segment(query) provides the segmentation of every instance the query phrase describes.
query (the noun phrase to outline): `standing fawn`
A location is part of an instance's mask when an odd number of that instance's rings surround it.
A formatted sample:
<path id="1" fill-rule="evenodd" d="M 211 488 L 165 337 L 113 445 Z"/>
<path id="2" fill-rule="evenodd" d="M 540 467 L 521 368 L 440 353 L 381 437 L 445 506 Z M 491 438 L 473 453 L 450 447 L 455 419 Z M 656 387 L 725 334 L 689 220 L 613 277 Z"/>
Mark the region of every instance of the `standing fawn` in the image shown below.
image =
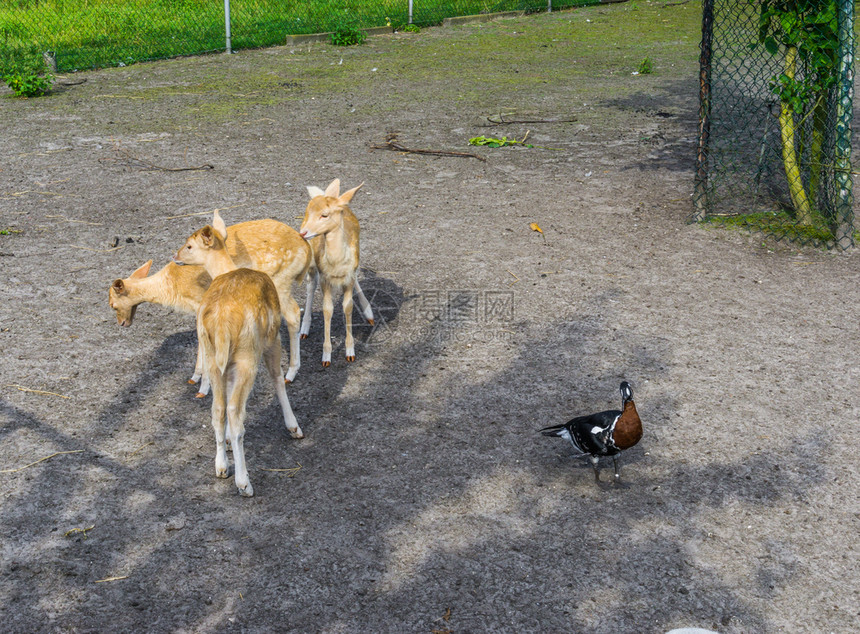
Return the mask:
<path id="1" fill-rule="evenodd" d="M 281 310 L 290 334 L 290 365 L 285 377 L 286 382 L 293 382 L 300 366 L 299 333 L 301 317 L 299 307 L 292 295 L 292 284 L 301 282 L 312 262 L 312 250 L 293 228 L 274 220 L 266 219 L 239 223 L 227 228 L 226 250 L 237 265 L 262 271 L 271 277 L 278 292 Z M 123 326 L 131 326 L 137 305 L 144 302 L 160 304 L 185 312 L 196 313 L 211 279 L 202 267 L 192 266 L 181 268 L 172 262 L 148 278 L 151 261 L 138 268 L 129 278 L 115 280 L 110 289 L 110 305 L 116 312 L 118 323 Z M 190 383 L 197 383 L 202 371 L 201 354 L 198 349 L 196 368 Z M 208 385 L 204 379 L 196 396 L 201 397 L 208 393 Z M 216 210 L 214 221 L 224 224 Z"/>
<path id="2" fill-rule="evenodd" d="M 317 282 L 321 284 L 323 293 L 324 334 L 322 364 L 326 368 L 331 365 L 331 321 L 333 310 L 332 287 L 340 288 L 343 293 L 343 308 L 346 326 L 345 355 L 348 362 L 356 360 L 352 330 L 353 288 L 361 306 L 363 314 L 370 324 L 374 323 L 372 310 L 357 281 L 356 274 L 359 264 L 359 222 L 347 205 L 362 184 L 340 195 L 340 180 L 335 178 L 324 191 L 316 187 L 307 187 L 311 199 L 306 210 L 299 234 L 312 244 L 315 271 L 309 276 L 305 315 L 302 324 L 302 337 L 306 337 L 310 328 L 311 306 Z"/>
<path id="3" fill-rule="evenodd" d="M 245 461 L 243 440 L 247 401 L 254 383 L 261 357 L 274 384 L 287 429 L 293 438 L 303 437 L 289 403 L 281 371 L 280 308 L 278 291 L 270 278 L 264 273 L 246 268 L 237 268 L 225 245 L 226 227 L 217 216 L 213 226 L 207 226 L 191 235 L 173 259 L 177 264 L 201 264 L 213 280 L 203 297 L 197 316 L 198 339 L 203 349 L 204 371 L 212 387 L 212 421 L 216 442 L 215 468 L 217 477 L 229 477 L 225 441 L 225 411 L 235 465 L 235 484 L 243 496 L 253 496 Z"/>

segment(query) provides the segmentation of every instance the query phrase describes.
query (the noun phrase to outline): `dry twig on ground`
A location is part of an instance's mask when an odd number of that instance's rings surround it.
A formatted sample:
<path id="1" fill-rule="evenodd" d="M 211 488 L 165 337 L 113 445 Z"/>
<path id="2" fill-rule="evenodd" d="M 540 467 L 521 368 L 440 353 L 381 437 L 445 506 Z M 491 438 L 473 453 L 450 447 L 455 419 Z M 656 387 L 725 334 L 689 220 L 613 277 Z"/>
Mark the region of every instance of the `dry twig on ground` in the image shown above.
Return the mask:
<path id="1" fill-rule="evenodd" d="M 110 577 L 94 581 L 94 583 L 102 583 L 128 579 L 129 575 L 124 575 L 126 576 L 118 576 Z"/>
<path id="2" fill-rule="evenodd" d="M 262 471 L 275 472 L 284 472 L 289 474 L 288 477 L 292 478 L 302 469 L 302 465 L 299 463 L 298 467 L 292 468 L 261 468 Z"/>
<path id="3" fill-rule="evenodd" d="M 506 115 L 499 113 L 500 114 L 487 116 L 486 118 L 489 123 L 493 125 L 520 124 L 549 123 L 556 123 L 573 122 L 577 121 L 577 117 L 543 119 L 505 119 Z"/>
<path id="4" fill-rule="evenodd" d="M 115 149 L 118 156 L 111 160 L 121 166 L 146 171 L 154 171 L 177 172 L 186 171 L 213 170 L 214 166 L 210 164 L 205 164 L 197 166 L 178 167 L 174 168 L 160 166 L 146 160 L 132 156 L 128 151 L 123 148 L 117 146 Z"/>
<path id="5" fill-rule="evenodd" d="M 68 531 L 63 535 L 66 537 L 72 537 L 78 535 L 82 535 L 84 539 L 87 539 L 87 533 L 95 528 L 95 524 L 90 526 L 81 528 L 73 528 Z"/>
<path id="6" fill-rule="evenodd" d="M 385 145 L 375 145 L 370 147 L 373 149 L 386 149 L 400 152 L 418 154 L 470 158 L 474 158 L 486 163 L 485 158 L 475 154 L 452 151 L 419 149 L 408 148 L 400 144 L 397 140 L 397 134 L 393 133 L 387 136 Z"/>
<path id="7" fill-rule="evenodd" d="M 72 450 L 70 451 L 64 451 L 56 452 L 50 455 L 44 457 L 40 459 L 18 468 L 0 470 L 0 473 L 13 473 L 21 471 L 35 465 L 59 455 L 71 454 L 80 453 L 84 450 Z"/>
<path id="8" fill-rule="evenodd" d="M 64 395 L 52 392 L 41 390 L 28 388 L 20 385 L 14 384 L 8 384 L 3 387 L 11 387 L 23 392 L 44 395 L 57 396 L 61 398 L 68 399 L 71 397 Z M 87 248 L 85 247 L 77 247 L 80 248 Z"/>

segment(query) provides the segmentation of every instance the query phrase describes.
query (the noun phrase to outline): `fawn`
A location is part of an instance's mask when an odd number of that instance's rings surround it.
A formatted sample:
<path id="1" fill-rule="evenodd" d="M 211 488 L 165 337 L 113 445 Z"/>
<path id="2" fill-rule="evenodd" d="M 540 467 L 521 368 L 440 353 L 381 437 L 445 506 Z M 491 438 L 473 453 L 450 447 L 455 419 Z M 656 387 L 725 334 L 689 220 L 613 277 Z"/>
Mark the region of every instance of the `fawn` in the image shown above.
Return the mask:
<path id="1" fill-rule="evenodd" d="M 196 314 L 203 296 L 211 282 L 211 278 L 201 266 L 180 266 L 172 262 L 151 276 L 148 276 L 153 260 L 149 260 L 131 274 L 128 278 L 115 280 L 109 290 L 109 305 L 115 311 L 118 324 L 124 327 L 131 327 L 139 303 L 148 302 L 164 305 L 184 313 Z M 193 376 L 188 380 L 189 385 L 201 382 L 197 397 L 202 397 L 209 392 L 209 384 L 203 376 L 202 349 L 198 346 L 197 356 Z"/>
<path id="2" fill-rule="evenodd" d="M 316 187 L 307 187 L 311 199 L 306 209 L 299 235 L 311 242 L 314 258 L 314 269 L 308 276 L 306 307 L 302 323 L 301 333 L 303 338 L 309 334 L 312 302 L 317 283 L 321 283 L 323 294 L 324 333 L 322 365 L 327 368 L 331 363 L 331 319 L 333 311 L 332 286 L 340 288 L 343 293 L 343 308 L 346 326 L 345 355 L 348 362 L 356 360 L 352 330 L 353 287 L 363 314 L 370 324 L 374 325 L 373 312 L 357 281 L 356 274 L 359 264 L 359 223 L 347 204 L 364 183 L 340 195 L 340 180 L 335 178 L 324 191 Z"/>
<path id="3" fill-rule="evenodd" d="M 280 307 L 279 293 L 270 277 L 262 272 L 246 268 L 237 268 L 225 245 L 227 229 L 220 217 L 216 216 L 213 223 L 193 233 L 174 257 L 176 264 L 201 264 L 212 278 L 212 282 L 202 299 L 197 317 L 198 339 L 203 350 L 204 371 L 211 385 L 213 398 L 211 416 L 216 442 L 215 468 L 217 477 L 228 478 L 228 467 L 225 442 L 225 411 L 235 465 L 235 483 L 242 496 L 253 496 L 253 490 L 246 467 L 243 441 L 247 402 L 262 358 L 274 384 L 286 427 L 293 438 L 302 438 L 303 434 L 291 409 L 281 372 Z"/>
<path id="4" fill-rule="evenodd" d="M 293 382 L 300 367 L 299 330 L 301 317 L 299 307 L 292 295 L 293 282 L 301 282 L 312 263 L 312 250 L 293 228 L 274 220 L 267 219 L 238 223 L 227 228 L 227 251 L 237 265 L 259 270 L 269 275 L 278 290 L 281 312 L 287 324 L 290 335 L 290 365 L 285 377 L 286 382 Z M 173 261 L 152 276 L 147 277 L 151 264 L 150 260 L 125 279 L 117 279 L 112 283 L 109 293 L 110 306 L 116 311 L 118 323 L 122 326 L 130 326 L 139 303 L 150 302 L 167 306 L 183 312 L 196 313 L 211 279 L 201 266 L 178 267 Z M 202 374 L 201 355 L 199 349 L 195 371 L 189 383 L 197 383 Z M 204 379 L 197 394 L 199 398 L 208 393 L 208 385 Z M 216 210 L 217 222 L 224 223 Z"/>

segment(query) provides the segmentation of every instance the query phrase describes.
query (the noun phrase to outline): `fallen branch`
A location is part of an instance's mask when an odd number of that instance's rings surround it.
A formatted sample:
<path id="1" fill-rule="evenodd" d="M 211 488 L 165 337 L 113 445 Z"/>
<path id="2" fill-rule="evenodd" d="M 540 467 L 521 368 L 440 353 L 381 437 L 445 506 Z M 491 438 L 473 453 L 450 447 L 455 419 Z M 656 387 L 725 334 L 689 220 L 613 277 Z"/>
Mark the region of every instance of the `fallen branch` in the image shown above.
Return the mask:
<path id="1" fill-rule="evenodd" d="M 70 81 L 63 78 L 59 78 L 55 85 L 66 86 L 75 86 L 83 84 L 87 82 L 86 78 L 74 81 Z"/>
<path id="2" fill-rule="evenodd" d="M 474 137 L 469 139 L 469 144 L 476 146 L 485 146 L 495 148 L 518 145 L 528 148 L 535 148 L 560 151 L 564 151 L 560 148 L 553 148 L 525 143 L 530 133 L 528 129 L 522 140 L 510 139 L 505 136 L 501 138 L 497 138 L 482 136 Z"/>
<path id="3" fill-rule="evenodd" d="M 112 160 L 122 166 L 145 171 L 155 171 L 176 172 L 187 171 L 210 170 L 214 169 L 214 166 L 210 164 L 205 164 L 197 166 L 193 166 L 173 168 L 160 166 L 149 161 L 132 156 L 125 148 L 116 147 L 117 154 L 122 155 L 118 158 Z"/>
<path id="4" fill-rule="evenodd" d="M 0 473 L 13 473 L 18 472 L 50 459 L 59 455 L 71 454 L 80 453 L 84 450 L 73 450 L 71 451 L 64 451 L 56 452 L 31 463 L 18 468 L 0 470 Z"/>
<path id="5" fill-rule="evenodd" d="M 518 124 L 548 123 L 577 122 L 577 117 L 563 118 L 541 119 L 505 119 L 505 115 L 501 114 L 487 116 L 486 118 L 489 123 L 495 125 Z"/>
<path id="6" fill-rule="evenodd" d="M 407 153 L 469 158 L 474 158 L 486 163 L 486 158 L 472 153 L 465 153 L 452 151 L 419 149 L 408 148 L 397 142 L 397 135 L 393 133 L 387 136 L 385 145 L 377 145 L 371 146 L 371 149 L 384 149 Z"/>

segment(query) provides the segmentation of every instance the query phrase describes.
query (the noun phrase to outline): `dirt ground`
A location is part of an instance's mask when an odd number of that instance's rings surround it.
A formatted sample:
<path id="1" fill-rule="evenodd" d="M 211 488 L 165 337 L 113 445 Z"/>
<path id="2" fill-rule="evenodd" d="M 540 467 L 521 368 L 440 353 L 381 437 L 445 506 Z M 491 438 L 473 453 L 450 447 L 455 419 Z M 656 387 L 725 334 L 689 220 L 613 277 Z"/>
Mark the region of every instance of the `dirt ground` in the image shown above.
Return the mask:
<path id="1" fill-rule="evenodd" d="M 698 4 L 631 3 L 376 38 L 347 50 L 319 44 L 177 60 L 71 75 L 48 97 L 26 101 L 1 95 L 3 156 L 0 168 L 0 392 L 0 631 L 57 631 L 250 632 L 656 632 L 693 625 L 729 632 L 849 632 L 860 619 L 858 467 L 858 258 L 688 224 L 696 130 Z M 152 258 L 157 269 L 217 207 L 229 223 L 270 216 L 297 227 L 307 201 L 306 185 L 324 186 L 337 176 L 347 188 L 366 182 L 351 204 L 362 224 L 362 283 L 380 318 L 373 328 L 357 319 L 357 361 L 343 359 L 343 318 L 335 316 L 333 367 L 322 369 L 320 299 L 297 379 L 287 391 L 306 438 L 293 441 L 284 428 L 273 391 L 261 374 L 251 398 L 245 446 L 255 498 L 240 498 L 231 480 L 216 480 L 208 400 L 195 400 L 189 384 L 195 351 L 194 318 L 149 304 L 139 308 L 132 328 L 120 329 L 108 304 L 108 285 Z M 582 413 L 618 407 L 620 380 L 631 381 L 646 430 L 642 442 L 621 456 L 622 482 L 613 484 L 609 460 L 596 484 L 587 461 L 535 430 Z M 485 159 L 412 155 L 371 149 L 393 131 L 407 147 L 474 152 Z M 524 138 L 537 147 L 471 148 L 466 141 L 477 135 Z M 501 111 L 516 119 L 576 118 L 575 122 L 490 125 L 485 117 Z M 655 63 L 653 75 L 631 74 L 646 55 Z M 214 170 L 158 170 L 206 165 Z"/>

